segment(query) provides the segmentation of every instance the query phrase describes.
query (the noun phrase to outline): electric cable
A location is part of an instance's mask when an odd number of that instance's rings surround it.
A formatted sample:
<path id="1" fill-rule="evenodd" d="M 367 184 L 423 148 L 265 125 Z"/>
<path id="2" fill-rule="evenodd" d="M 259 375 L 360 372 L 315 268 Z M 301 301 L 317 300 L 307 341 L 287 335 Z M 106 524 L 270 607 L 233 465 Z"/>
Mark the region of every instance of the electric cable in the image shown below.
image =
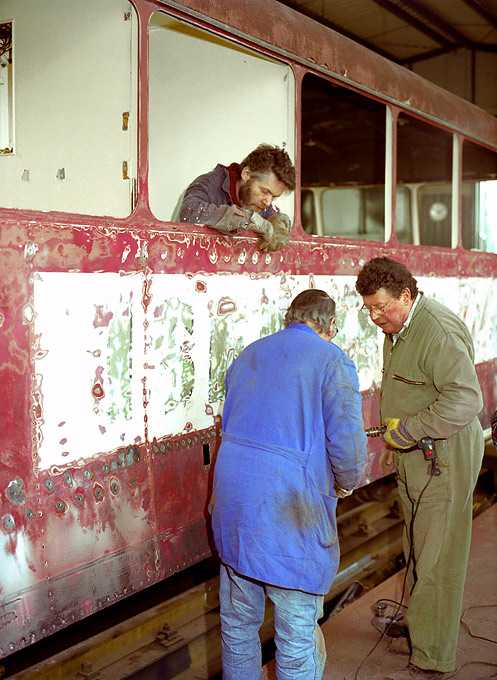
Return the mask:
<path id="1" fill-rule="evenodd" d="M 359 672 L 363 667 L 372 663 L 382 656 L 388 649 L 383 652 L 383 654 L 373 660 L 367 661 L 367 660 L 375 650 L 381 642 L 383 638 L 387 635 L 390 624 L 394 621 L 402 607 L 408 608 L 403 603 L 409 568 L 412 562 L 414 563 L 413 570 L 413 589 L 416 583 L 417 577 L 415 570 L 414 545 L 414 537 L 413 533 L 414 527 L 414 521 L 416 517 L 421 499 L 432 479 L 434 475 L 434 470 L 432 466 L 428 480 L 419 495 L 414 508 L 409 525 L 409 537 L 410 547 L 403 580 L 401 594 L 400 603 L 396 603 L 398 606 L 391 620 L 382 633 L 379 639 L 367 654 L 355 671 L 351 671 L 345 676 L 344 680 L 346 680 L 351 673 L 355 673 L 353 680 L 358 680 L 358 676 Z M 406 489 L 407 495 L 412 504 L 414 504 L 409 493 L 407 482 L 403 480 L 406 485 Z"/>

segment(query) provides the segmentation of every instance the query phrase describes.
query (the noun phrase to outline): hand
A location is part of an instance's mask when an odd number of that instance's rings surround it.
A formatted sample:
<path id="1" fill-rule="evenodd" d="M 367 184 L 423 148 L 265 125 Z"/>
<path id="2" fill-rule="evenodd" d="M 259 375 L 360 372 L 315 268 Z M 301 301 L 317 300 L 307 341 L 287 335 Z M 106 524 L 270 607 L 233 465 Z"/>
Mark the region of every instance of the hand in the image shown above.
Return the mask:
<path id="1" fill-rule="evenodd" d="M 353 489 L 349 490 L 344 489 L 341 487 L 335 482 L 334 488 L 337 496 L 339 498 L 344 498 L 352 494 L 353 493 Z"/>
<path id="2" fill-rule="evenodd" d="M 387 426 L 387 428 L 383 435 L 383 440 L 394 448 L 399 449 L 410 449 L 416 444 L 416 440 L 414 440 L 408 432 L 406 424 L 407 418 L 400 419 L 396 418 L 386 418 L 381 423 Z"/>
<path id="3" fill-rule="evenodd" d="M 227 228 L 232 230 L 236 230 L 248 227 L 249 218 L 246 211 L 238 206 L 234 204 L 227 207 L 221 219 L 216 224 L 216 228 Z"/>
<path id="4" fill-rule="evenodd" d="M 260 240 L 258 245 L 261 250 L 265 252 L 273 252 L 279 250 L 287 245 L 290 240 L 289 230 L 291 226 L 290 219 L 282 213 L 277 213 L 269 217 L 268 220 L 273 226 L 273 236 L 269 239 L 264 235 Z"/>
<path id="5" fill-rule="evenodd" d="M 249 224 L 247 226 L 247 230 L 249 230 L 260 235 L 265 239 L 269 241 L 273 236 L 273 226 L 270 221 L 263 218 L 258 213 L 254 211 L 251 215 Z"/>

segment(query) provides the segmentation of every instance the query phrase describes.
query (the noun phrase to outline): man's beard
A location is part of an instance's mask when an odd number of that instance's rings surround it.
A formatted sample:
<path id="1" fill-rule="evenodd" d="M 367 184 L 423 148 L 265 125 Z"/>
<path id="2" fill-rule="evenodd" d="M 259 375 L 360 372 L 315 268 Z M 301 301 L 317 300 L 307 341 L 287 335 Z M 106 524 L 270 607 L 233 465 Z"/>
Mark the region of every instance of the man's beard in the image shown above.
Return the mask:
<path id="1" fill-rule="evenodd" d="M 239 188 L 238 196 L 240 204 L 244 209 L 248 209 L 252 210 L 256 209 L 259 210 L 258 206 L 254 207 L 255 203 L 252 197 L 252 191 L 253 179 L 250 179 L 246 182 L 241 184 Z"/>

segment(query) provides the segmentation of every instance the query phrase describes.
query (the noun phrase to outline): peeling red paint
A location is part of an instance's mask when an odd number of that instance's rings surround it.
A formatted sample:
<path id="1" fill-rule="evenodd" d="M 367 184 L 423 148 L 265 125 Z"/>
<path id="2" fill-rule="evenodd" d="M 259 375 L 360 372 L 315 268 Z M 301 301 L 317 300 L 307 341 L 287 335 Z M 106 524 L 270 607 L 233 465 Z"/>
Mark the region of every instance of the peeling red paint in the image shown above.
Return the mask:
<path id="1" fill-rule="evenodd" d="M 99 306 L 95 306 L 95 317 L 93 322 L 94 328 L 108 326 L 110 322 L 113 317 L 113 313 L 111 311 L 105 312 L 103 311 L 103 307 L 98 305 Z"/>

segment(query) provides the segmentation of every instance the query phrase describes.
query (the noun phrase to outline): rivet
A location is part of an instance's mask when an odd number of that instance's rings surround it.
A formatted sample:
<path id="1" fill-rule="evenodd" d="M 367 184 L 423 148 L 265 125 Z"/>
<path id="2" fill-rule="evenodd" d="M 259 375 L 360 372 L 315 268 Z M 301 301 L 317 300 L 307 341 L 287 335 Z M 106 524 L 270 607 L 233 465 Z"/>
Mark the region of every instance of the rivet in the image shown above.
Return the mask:
<path id="1" fill-rule="evenodd" d="M 10 532 L 15 529 L 15 522 L 12 516 L 10 515 L 5 515 L 3 519 L 3 523 L 4 529 L 8 532 Z"/>
<path id="2" fill-rule="evenodd" d="M 66 505 L 64 501 L 59 499 L 55 502 L 56 511 L 59 513 L 63 513 L 65 511 L 66 507 Z"/>

